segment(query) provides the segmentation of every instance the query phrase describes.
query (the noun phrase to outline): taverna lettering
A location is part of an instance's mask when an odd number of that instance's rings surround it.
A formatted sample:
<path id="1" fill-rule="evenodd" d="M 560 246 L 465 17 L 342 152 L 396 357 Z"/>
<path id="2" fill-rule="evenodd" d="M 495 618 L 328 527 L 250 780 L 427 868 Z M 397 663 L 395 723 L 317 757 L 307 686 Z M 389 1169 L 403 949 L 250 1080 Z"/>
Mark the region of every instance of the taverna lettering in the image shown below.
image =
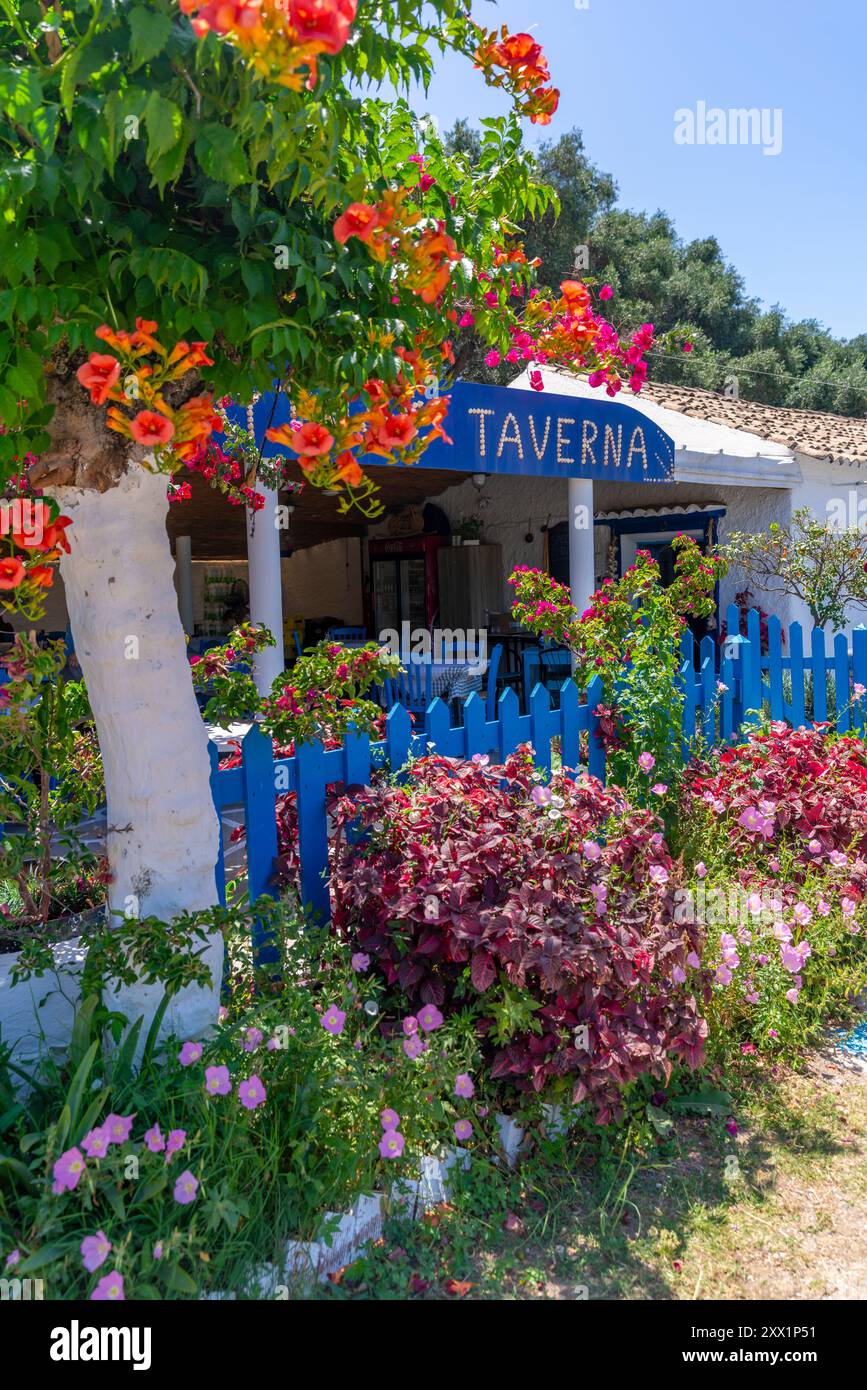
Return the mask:
<path id="1" fill-rule="evenodd" d="M 516 414 L 508 411 L 500 424 L 490 422 L 489 417 L 497 417 L 494 409 L 475 406 L 466 413 L 476 421 L 479 459 L 502 458 L 505 450 L 510 447 L 518 461 L 534 456 L 539 462 L 545 460 L 549 449 L 555 453 L 557 463 L 568 466 L 579 462 L 582 468 L 629 469 L 638 463 L 645 472 L 648 467 L 648 452 L 643 426 L 637 425 L 626 431 L 622 422 L 615 425 L 607 423 L 601 428 L 594 420 L 584 418 L 580 423 L 580 435 L 575 428 L 579 422 L 571 417 L 546 415 L 543 422 L 529 413 L 522 423 Z"/>

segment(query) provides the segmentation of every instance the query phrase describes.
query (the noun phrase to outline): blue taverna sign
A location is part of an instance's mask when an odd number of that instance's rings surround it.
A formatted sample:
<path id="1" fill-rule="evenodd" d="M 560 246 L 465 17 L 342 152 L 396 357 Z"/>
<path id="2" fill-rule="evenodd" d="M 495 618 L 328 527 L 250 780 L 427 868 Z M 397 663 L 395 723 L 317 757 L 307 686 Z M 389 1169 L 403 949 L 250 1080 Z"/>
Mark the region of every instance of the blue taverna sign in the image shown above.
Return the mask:
<path id="1" fill-rule="evenodd" d="M 435 440 L 415 467 L 516 476 L 554 477 L 621 482 L 669 482 L 673 477 L 675 448 L 672 438 L 640 411 L 604 396 L 579 397 L 458 381 L 450 393 L 450 409 L 444 427 L 454 444 Z M 253 410 L 257 438 L 262 439 L 269 424 L 278 425 L 289 420 L 289 402 L 284 392 L 275 400 L 273 394 L 261 397 Z M 245 412 L 235 408 L 229 413 L 243 425 Z M 383 466 L 380 458 L 369 456 L 370 465 Z M 292 452 L 276 445 L 269 447 L 284 454 Z"/>

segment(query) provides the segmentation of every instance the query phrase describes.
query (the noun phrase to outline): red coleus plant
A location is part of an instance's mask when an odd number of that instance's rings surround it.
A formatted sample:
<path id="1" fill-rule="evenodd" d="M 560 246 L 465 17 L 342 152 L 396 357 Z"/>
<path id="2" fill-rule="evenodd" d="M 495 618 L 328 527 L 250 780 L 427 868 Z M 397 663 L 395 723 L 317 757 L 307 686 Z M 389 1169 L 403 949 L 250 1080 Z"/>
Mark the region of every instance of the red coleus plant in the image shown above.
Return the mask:
<path id="1" fill-rule="evenodd" d="M 675 923 L 672 861 L 655 816 L 630 806 L 621 791 L 605 788 L 593 778 L 559 775 L 543 786 L 525 749 L 498 767 L 431 756 L 416 763 L 404 785 L 385 784 L 337 801 L 333 880 L 335 925 L 374 960 L 389 984 L 411 1001 L 433 1002 L 443 1009 L 477 995 L 481 1031 L 494 1076 L 511 1078 L 520 1090 L 570 1090 L 574 1102 L 590 1099 L 602 1124 L 619 1114 L 622 1087 L 644 1072 L 668 1078 L 674 1057 L 698 1065 L 707 1030 L 697 1003 L 707 984 L 699 965 L 697 927 Z M 342 834 L 360 826 L 365 838 Z"/>
<path id="2" fill-rule="evenodd" d="M 747 743 L 722 751 L 715 762 L 695 762 L 687 769 L 683 786 L 683 816 L 686 821 L 702 815 L 719 823 L 733 857 L 742 863 L 757 857 L 761 864 L 785 847 L 802 866 L 854 856 L 853 900 L 860 901 L 867 876 L 867 745 L 856 737 L 829 738 L 826 725 L 795 729 L 775 721 L 768 730 L 750 733 Z"/>

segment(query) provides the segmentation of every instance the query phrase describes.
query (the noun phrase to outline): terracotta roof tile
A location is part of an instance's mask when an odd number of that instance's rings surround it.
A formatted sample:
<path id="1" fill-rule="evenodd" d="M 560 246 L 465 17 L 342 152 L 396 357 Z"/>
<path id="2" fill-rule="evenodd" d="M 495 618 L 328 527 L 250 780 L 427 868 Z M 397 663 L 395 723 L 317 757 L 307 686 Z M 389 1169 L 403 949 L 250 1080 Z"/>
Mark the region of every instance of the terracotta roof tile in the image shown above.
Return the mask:
<path id="1" fill-rule="evenodd" d="M 813 411 L 772 406 L 745 400 L 733 400 L 708 390 L 649 381 L 641 391 L 642 398 L 692 417 L 744 430 L 819 460 L 841 463 L 867 463 L 867 420 Z"/>

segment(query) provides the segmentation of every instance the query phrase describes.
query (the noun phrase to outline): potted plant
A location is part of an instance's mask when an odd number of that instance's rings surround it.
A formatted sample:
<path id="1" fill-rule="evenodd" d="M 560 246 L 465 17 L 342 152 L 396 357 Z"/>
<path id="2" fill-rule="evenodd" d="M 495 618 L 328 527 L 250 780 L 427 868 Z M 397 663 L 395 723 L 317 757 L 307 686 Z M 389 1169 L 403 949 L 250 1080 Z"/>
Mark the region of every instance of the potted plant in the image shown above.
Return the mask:
<path id="1" fill-rule="evenodd" d="M 461 520 L 455 525 L 453 533 L 453 543 L 468 545 L 480 545 L 482 525 L 480 518 L 476 517 L 469 517 Z"/>

